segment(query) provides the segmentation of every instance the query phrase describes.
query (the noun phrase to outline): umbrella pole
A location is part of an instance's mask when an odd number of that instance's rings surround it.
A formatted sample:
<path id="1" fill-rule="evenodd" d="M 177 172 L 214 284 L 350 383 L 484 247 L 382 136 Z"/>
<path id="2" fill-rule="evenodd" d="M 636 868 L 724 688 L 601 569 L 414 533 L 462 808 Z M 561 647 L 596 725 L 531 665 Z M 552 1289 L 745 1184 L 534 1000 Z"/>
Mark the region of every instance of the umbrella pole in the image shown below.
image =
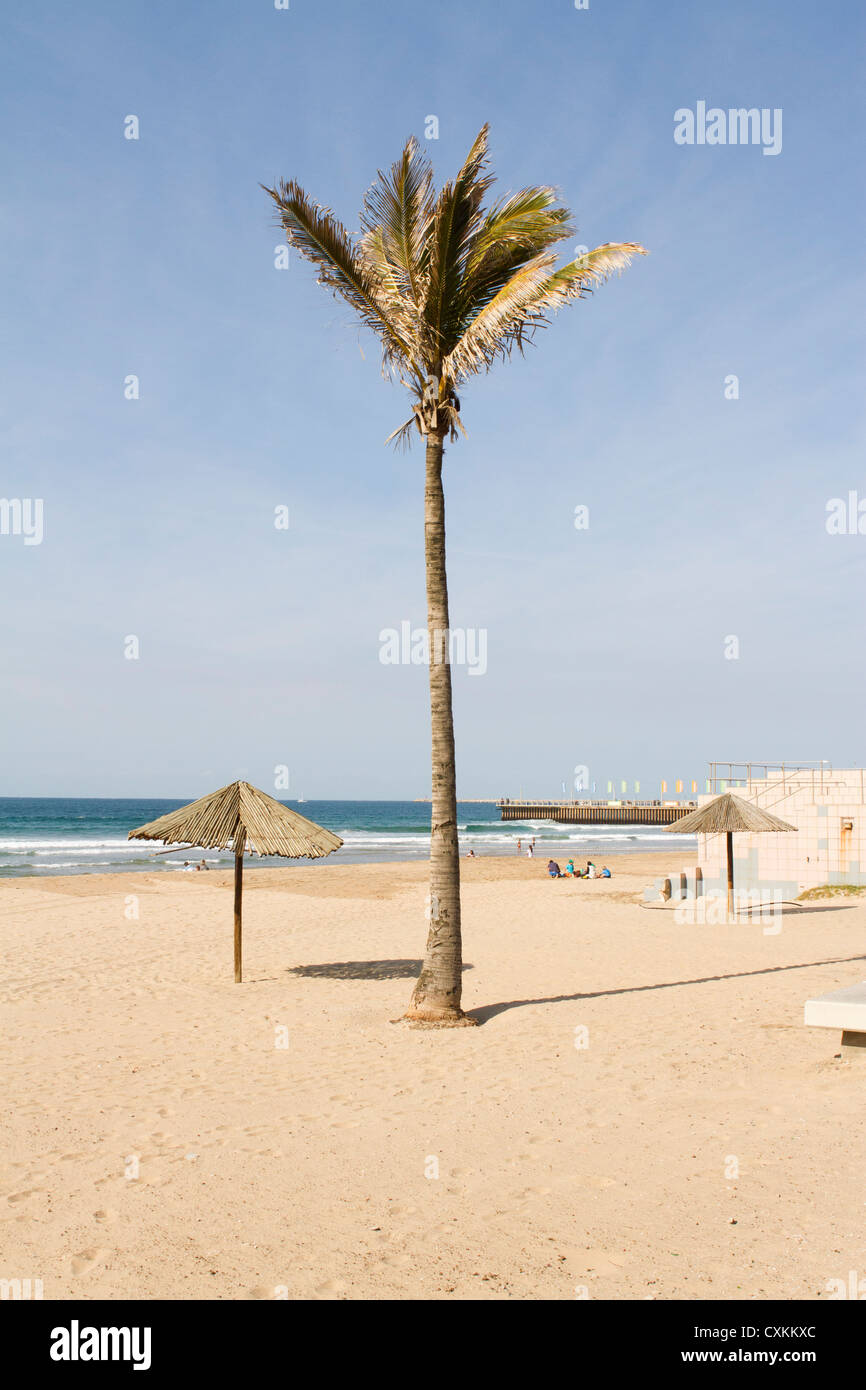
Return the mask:
<path id="1" fill-rule="evenodd" d="M 734 916 L 734 880 L 733 857 L 733 834 L 729 830 L 726 834 L 727 866 L 727 912 L 729 920 Z"/>
<path id="2" fill-rule="evenodd" d="M 235 856 L 234 907 L 234 979 L 236 983 L 242 982 L 242 901 L 243 879 L 243 848 Z"/>

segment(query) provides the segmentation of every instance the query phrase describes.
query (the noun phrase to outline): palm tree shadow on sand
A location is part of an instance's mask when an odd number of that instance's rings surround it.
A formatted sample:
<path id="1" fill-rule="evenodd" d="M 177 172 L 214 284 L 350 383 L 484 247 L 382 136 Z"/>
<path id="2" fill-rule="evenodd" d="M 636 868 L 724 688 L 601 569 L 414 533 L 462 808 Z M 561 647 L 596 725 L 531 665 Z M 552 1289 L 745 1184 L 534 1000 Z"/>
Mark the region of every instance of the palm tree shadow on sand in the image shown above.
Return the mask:
<path id="1" fill-rule="evenodd" d="M 642 992 L 699 985 L 787 971 L 808 969 L 820 966 L 863 961 L 866 957 L 862 953 L 849 957 L 837 957 L 824 960 L 784 965 L 728 974 L 623 987 L 613 989 L 511 1001 L 473 1008 L 468 1011 L 479 1024 L 483 1024 L 502 1012 L 519 1007 L 577 1001 Z"/>
<path id="2" fill-rule="evenodd" d="M 288 973 L 309 978 L 375 980 L 410 979 L 417 978 L 423 966 L 423 961 L 419 959 L 384 959 L 361 961 L 331 962 L 290 967 Z M 472 969 L 473 965 L 464 963 L 463 971 Z"/>

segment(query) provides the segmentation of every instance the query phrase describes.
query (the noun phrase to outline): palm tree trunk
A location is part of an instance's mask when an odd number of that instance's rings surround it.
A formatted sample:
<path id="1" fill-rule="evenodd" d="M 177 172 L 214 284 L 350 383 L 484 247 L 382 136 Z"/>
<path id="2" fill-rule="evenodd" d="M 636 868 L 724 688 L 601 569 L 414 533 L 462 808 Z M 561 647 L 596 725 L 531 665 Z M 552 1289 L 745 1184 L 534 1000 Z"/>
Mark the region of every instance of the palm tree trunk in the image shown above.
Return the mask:
<path id="1" fill-rule="evenodd" d="M 408 1019 L 444 1024 L 465 1024 L 474 1022 L 461 1011 L 462 963 L 459 850 L 457 828 L 456 779 L 449 644 L 449 616 L 445 548 L 445 517 L 442 467 L 444 450 L 442 431 L 428 433 L 426 446 L 425 545 L 432 749 L 432 808 L 430 869 L 429 928 L 425 960 L 406 1015 Z"/>

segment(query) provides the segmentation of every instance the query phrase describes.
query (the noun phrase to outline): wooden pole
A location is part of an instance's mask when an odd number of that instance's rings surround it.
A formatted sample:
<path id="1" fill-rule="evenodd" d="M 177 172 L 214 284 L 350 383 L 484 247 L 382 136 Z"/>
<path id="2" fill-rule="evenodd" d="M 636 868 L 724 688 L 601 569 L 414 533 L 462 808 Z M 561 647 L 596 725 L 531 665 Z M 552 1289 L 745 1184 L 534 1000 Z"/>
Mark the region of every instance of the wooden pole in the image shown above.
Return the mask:
<path id="1" fill-rule="evenodd" d="M 236 983 L 242 982 L 242 900 L 243 878 L 243 846 L 235 855 L 234 906 L 234 978 Z"/>
<path id="2" fill-rule="evenodd" d="M 727 911 L 729 920 L 733 917 L 734 911 L 734 880 L 733 857 L 733 835 L 730 830 L 726 834 L 727 864 Z"/>

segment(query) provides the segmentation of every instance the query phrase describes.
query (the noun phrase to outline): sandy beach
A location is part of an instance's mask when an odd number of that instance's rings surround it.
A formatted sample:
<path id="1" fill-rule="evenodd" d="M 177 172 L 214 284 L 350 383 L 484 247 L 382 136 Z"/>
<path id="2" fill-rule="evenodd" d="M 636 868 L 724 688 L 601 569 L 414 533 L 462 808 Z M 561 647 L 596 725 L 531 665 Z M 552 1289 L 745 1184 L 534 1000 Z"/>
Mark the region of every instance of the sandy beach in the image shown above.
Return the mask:
<path id="1" fill-rule="evenodd" d="M 230 874 L 76 876 L 0 882 L 4 967 L 4 1122 L 0 1275 L 43 1279 L 44 1298 L 369 1299 L 623 1299 L 828 1298 L 827 1281 L 866 1269 L 863 1237 L 866 1067 L 838 1060 L 839 1036 L 801 1024 L 805 998 L 863 979 L 866 907 L 857 900 L 810 904 L 784 912 L 779 934 L 765 934 L 760 924 L 689 925 L 670 907 L 641 907 L 643 886 L 690 857 L 669 853 L 611 858 L 611 881 L 552 883 L 539 859 L 464 859 L 465 1006 L 483 1026 L 440 1032 L 392 1024 L 406 1006 L 424 945 L 425 863 L 250 871 L 245 902 L 245 984 L 232 983 Z"/>

